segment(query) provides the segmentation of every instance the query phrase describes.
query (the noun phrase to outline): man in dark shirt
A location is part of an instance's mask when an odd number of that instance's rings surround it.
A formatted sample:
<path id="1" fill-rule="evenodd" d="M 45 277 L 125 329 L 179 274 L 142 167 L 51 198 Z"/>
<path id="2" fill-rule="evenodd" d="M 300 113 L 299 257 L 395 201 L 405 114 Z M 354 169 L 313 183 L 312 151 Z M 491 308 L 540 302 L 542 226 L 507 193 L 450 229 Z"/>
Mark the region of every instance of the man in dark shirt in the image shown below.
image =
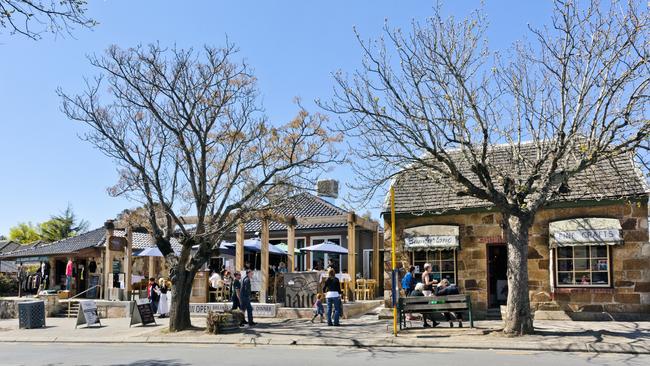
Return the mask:
<path id="1" fill-rule="evenodd" d="M 147 288 L 147 296 L 151 303 L 153 313 L 155 314 L 157 312 L 158 304 L 160 297 L 159 292 L 159 288 L 155 280 L 155 278 L 151 277 L 153 278 L 149 278 L 149 282 Z"/>
<path id="2" fill-rule="evenodd" d="M 231 289 L 231 299 L 233 303 L 232 308 L 232 310 L 241 308 L 240 307 L 241 301 L 240 302 L 241 280 L 241 273 L 239 272 L 235 272 L 233 282 L 232 280 Z"/>
<path id="3" fill-rule="evenodd" d="M 253 275 L 253 270 L 246 270 L 246 276 L 243 280 L 240 292 L 240 307 L 242 311 L 246 310 L 248 323 L 249 327 L 253 326 L 256 324 L 253 320 L 253 311 L 251 303 L 251 283 Z"/>

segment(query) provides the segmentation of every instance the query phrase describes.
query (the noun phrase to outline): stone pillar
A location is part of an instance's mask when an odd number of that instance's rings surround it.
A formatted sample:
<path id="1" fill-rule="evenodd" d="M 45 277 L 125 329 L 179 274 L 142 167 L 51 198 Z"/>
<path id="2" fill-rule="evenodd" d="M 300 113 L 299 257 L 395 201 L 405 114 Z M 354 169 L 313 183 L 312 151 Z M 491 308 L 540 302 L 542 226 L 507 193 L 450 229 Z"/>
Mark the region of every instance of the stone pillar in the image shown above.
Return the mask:
<path id="1" fill-rule="evenodd" d="M 352 281 L 349 284 L 349 288 L 352 294 L 349 298 L 354 301 L 354 292 L 356 281 L 356 232 L 355 215 L 353 211 L 348 214 L 348 255 L 348 272 Z"/>
<path id="2" fill-rule="evenodd" d="M 261 265 L 262 281 L 259 299 L 260 303 L 266 303 L 266 299 L 269 282 L 269 221 L 265 218 L 262 219 L 261 236 Z"/>
<path id="3" fill-rule="evenodd" d="M 295 267 L 295 225 L 288 225 L 287 240 L 288 251 L 287 262 L 287 268 L 288 272 L 293 272 Z"/>
<path id="4" fill-rule="evenodd" d="M 244 248 L 245 232 L 245 228 L 244 223 L 239 223 L 237 228 L 236 235 L 236 244 L 235 267 L 235 271 L 242 271 L 244 268 Z"/>
<path id="5" fill-rule="evenodd" d="M 108 300 L 110 292 L 109 285 L 112 281 L 111 275 L 112 267 L 111 263 L 112 259 L 111 252 L 109 246 L 111 236 L 113 236 L 114 232 L 114 225 L 112 220 L 107 220 L 104 225 L 106 232 L 104 258 L 104 268 L 103 283 L 104 299 Z"/>

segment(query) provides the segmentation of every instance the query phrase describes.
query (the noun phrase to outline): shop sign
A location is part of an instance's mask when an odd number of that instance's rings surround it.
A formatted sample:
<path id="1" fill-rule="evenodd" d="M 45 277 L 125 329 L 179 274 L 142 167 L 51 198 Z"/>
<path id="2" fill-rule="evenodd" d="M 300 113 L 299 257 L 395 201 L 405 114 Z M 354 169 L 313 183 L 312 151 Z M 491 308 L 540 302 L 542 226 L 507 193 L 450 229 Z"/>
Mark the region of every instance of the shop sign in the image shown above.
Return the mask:
<path id="1" fill-rule="evenodd" d="M 456 249 L 459 245 L 458 237 L 459 235 L 459 227 L 454 225 L 427 225 L 408 228 L 404 229 L 405 245 L 406 249 L 414 250 L 421 249 L 436 249 L 440 250 L 449 249 Z"/>
<path id="2" fill-rule="evenodd" d="M 127 240 L 123 237 L 111 236 L 109 239 L 109 249 L 112 251 L 123 251 L 127 244 Z"/>
<path id="3" fill-rule="evenodd" d="M 593 229 L 591 230 L 579 230 L 555 232 L 553 235 L 555 240 L 558 244 L 585 243 L 604 243 L 617 242 L 622 241 L 619 229 Z"/>
<path id="4" fill-rule="evenodd" d="M 417 248 L 444 247 L 453 247 L 458 245 L 458 240 L 456 236 L 420 236 L 416 237 L 411 237 L 405 238 L 406 246 L 408 248 L 414 249 Z"/>
<path id="5" fill-rule="evenodd" d="M 190 303 L 190 314 L 206 314 L 211 311 L 214 312 L 224 312 L 232 310 L 232 303 Z M 252 305 L 254 317 L 275 317 L 277 313 L 277 306 L 274 304 L 268 304 L 254 303 L 250 305 Z"/>

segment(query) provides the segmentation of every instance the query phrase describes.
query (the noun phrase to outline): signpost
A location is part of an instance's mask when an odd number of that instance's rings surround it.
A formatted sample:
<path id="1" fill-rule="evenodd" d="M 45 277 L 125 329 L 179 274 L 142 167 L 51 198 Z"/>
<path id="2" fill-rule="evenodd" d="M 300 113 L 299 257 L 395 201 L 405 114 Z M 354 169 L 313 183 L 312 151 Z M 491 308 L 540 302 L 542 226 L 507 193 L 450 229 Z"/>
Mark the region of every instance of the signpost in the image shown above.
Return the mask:
<path id="1" fill-rule="evenodd" d="M 80 325 L 86 324 L 86 327 L 97 324 L 101 327 L 101 324 L 97 309 L 96 303 L 93 301 L 80 301 L 79 306 L 80 306 L 75 327 L 76 328 Z"/>
<path id="2" fill-rule="evenodd" d="M 135 302 L 133 302 L 131 308 L 131 316 L 130 327 L 135 324 L 140 324 L 143 326 L 149 324 L 155 324 L 154 313 L 150 302 L 146 299 L 142 299 Z"/>
<path id="3" fill-rule="evenodd" d="M 395 195 L 394 188 L 392 185 L 390 188 L 391 222 L 391 252 L 392 274 L 392 282 L 393 316 L 393 331 L 395 336 L 397 336 L 397 315 L 398 293 L 399 295 L 398 286 L 398 282 L 396 266 L 396 241 L 395 237 L 396 233 L 395 226 L 396 228 L 395 217 L 395 208 L 394 201 Z"/>

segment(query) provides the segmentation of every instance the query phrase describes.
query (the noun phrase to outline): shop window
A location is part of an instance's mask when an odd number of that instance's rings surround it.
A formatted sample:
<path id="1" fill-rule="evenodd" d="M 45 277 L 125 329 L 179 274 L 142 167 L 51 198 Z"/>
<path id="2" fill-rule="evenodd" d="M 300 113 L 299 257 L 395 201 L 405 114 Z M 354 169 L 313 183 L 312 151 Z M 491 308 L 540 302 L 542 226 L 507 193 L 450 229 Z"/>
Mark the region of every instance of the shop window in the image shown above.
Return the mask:
<path id="1" fill-rule="evenodd" d="M 609 246 L 567 246 L 558 248 L 557 247 L 556 266 L 557 287 L 607 287 L 611 285 L 610 272 L 610 257 Z"/>
<path id="2" fill-rule="evenodd" d="M 456 250 L 431 250 L 427 251 L 412 251 L 412 262 L 416 269 L 416 274 L 419 282 L 421 279 L 421 274 L 424 270 L 424 263 L 430 263 L 432 267 L 432 272 L 435 280 L 439 281 L 445 277 L 451 283 L 456 283 Z"/>

